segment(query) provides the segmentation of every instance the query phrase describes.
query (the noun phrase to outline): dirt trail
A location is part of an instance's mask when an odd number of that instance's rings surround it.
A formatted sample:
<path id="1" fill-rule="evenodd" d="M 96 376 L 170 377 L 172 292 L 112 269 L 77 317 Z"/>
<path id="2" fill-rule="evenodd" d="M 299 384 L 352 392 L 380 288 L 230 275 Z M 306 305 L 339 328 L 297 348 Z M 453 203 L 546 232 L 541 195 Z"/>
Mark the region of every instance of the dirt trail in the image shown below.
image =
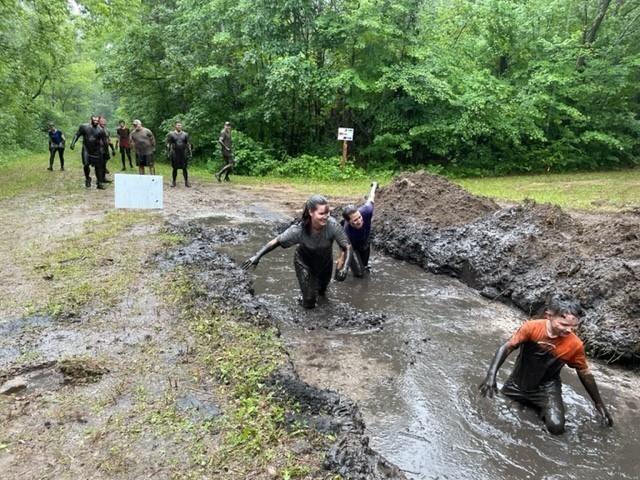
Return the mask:
<path id="1" fill-rule="evenodd" d="M 59 319 L 29 315 L 24 306 L 36 311 L 44 309 L 60 289 L 49 258 L 72 247 L 70 238 L 88 231 L 98 235 L 113 211 L 114 189 L 103 191 L 68 188 L 76 171 L 70 169 L 50 181 L 51 194 L 32 193 L 0 203 L 0 220 L 9 228 L 0 241 L 0 276 L 13 279 L 5 285 L 0 307 L 0 477 L 9 479 L 36 478 L 76 479 L 81 478 L 186 478 L 189 462 L 217 448 L 217 437 L 206 430 L 210 420 L 223 414 L 215 398 L 216 382 L 193 357 L 197 338 L 179 322 L 181 310 L 167 306 L 159 291 L 165 272 L 183 265 L 205 287 L 209 300 L 246 317 L 246 321 L 272 323 L 271 316 L 254 301 L 249 280 L 232 260 L 210 248 L 213 243 L 234 243 L 242 239 L 242 232 L 226 227 L 203 229 L 190 222 L 200 217 L 224 216 L 250 218 L 270 211 L 293 218 L 306 198 L 285 186 L 263 190 L 213 182 L 192 181 L 193 188 L 165 186 L 163 211 L 149 213 L 149 218 L 125 228 L 104 244 L 103 256 L 89 288 L 94 290 L 125 268 L 135 277 L 130 290 L 123 290 L 114 306 L 92 302 L 89 310 Z M 312 444 L 300 444 L 295 457 L 315 466 L 307 478 L 328 478 L 340 471 L 346 479 L 404 478 L 403 474 L 369 448 L 361 416 L 355 403 L 328 390 L 319 390 L 300 381 L 291 363 L 270 380 L 274 392 L 284 392 L 299 403 L 300 411 L 287 422 L 308 422 L 320 432 L 337 438 L 330 451 L 314 451 Z M 192 417 L 196 429 L 188 436 L 172 434 L 174 409 Z M 190 239 L 186 246 L 166 249 L 159 234 L 166 229 Z M 231 471 L 206 468 L 208 478 L 242 478 Z M 34 253 L 50 252 L 39 267 L 31 259 Z M 276 478 L 279 470 L 268 468 L 266 477 L 256 473 L 253 478 Z M 66 294 L 73 295 L 77 286 L 70 286 Z M 316 459 L 325 455 L 324 466 Z"/>

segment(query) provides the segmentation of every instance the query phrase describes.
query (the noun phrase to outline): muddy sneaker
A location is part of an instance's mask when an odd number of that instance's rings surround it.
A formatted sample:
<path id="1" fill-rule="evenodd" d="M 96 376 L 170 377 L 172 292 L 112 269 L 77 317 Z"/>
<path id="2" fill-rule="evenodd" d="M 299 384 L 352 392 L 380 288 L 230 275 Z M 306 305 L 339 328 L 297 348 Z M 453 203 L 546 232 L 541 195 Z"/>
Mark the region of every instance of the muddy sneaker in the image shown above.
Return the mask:
<path id="1" fill-rule="evenodd" d="M 64 167 L 61 167 L 60 170 L 63 171 L 65 170 Z"/>
<path id="2" fill-rule="evenodd" d="M 124 167 L 120 170 L 122 171 L 126 171 L 126 167 Z"/>
<path id="3" fill-rule="evenodd" d="M 219 173 L 216 173 L 215 176 L 218 182 L 221 182 L 221 178 Z"/>
<path id="4" fill-rule="evenodd" d="M 85 181 L 85 186 L 86 188 L 90 188 L 91 186 L 91 179 L 89 178 L 88 177 Z"/>
<path id="5" fill-rule="evenodd" d="M 106 188 L 102 183 L 98 183 L 96 188 L 101 190 L 105 190 Z"/>
<path id="6" fill-rule="evenodd" d="M 48 167 L 47 170 L 49 171 L 53 171 L 53 168 L 52 167 Z"/>
<path id="7" fill-rule="evenodd" d="M 185 182 L 185 186 L 189 188 L 191 187 L 191 184 L 189 182 Z"/>
<path id="8" fill-rule="evenodd" d="M 170 186 L 173 187 L 174 187 L 176 186 L 176 182 L 174 181 L 175 182 L 171 182 Z"/>

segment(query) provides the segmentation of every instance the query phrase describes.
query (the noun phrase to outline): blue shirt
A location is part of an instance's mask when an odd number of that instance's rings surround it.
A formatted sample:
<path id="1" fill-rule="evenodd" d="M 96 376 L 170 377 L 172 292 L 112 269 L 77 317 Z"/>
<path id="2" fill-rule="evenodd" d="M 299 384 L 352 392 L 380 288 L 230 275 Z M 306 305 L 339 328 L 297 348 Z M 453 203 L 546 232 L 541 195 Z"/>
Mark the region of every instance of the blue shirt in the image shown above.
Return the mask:
<path id="1" fill-rule="evenodd" d="M 363 224 L 362 228 L 358 229 L 353 228 L 347 221 L 344 225 L 344 230 L 351 244 L 355 246 L 364 246 L 368 243 L 369 239 L 374 208 L 373 203 L 368 202 L 358 209 L 363 219 Z"/>
<path id="2" fill-rule="evenodd" d="M 50 142 L 51 146 L 56 147 L 61 147 L 63 142 L 63 132 L 57 129 L 54 131 L 49 131 Z"/>

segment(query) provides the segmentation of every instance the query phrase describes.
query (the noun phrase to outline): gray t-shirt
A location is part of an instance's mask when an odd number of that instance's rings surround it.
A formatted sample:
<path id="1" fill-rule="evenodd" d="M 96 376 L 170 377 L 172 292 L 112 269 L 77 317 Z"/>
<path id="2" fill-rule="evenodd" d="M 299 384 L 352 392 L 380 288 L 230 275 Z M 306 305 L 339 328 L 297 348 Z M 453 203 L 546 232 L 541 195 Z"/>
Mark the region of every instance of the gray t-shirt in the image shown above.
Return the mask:
<path id="1" fill-rule="evenodd" d="M 291 226 L 284 232 L 277 237 L 278 242 L 283 248 L 287 248 L 297 244 L 298 246 L 297 252 L 303 261 L 309 265 L 318 265 L 332 262 L 332 249 L 334 239 L 342 249 L 346 249 L 349 244 L 348 238 L 340 224 L 334 218 L 329 217 L 326 225 L 321 230 L 317 231 L 312 229 L 310 234 L 305 233 L 301 224 L 295 224 Z"/>
<path id="2" fill-rule="evenodd" d="M 131 139 L 134 143 L 134 150 L 137 154 L 142 155 L 149 155 L 154 153 L 155 147 L 155 139 L 152 133 L 149 129 L 143 127 L 139 130 L 134 129 L 131 133 Z"/>

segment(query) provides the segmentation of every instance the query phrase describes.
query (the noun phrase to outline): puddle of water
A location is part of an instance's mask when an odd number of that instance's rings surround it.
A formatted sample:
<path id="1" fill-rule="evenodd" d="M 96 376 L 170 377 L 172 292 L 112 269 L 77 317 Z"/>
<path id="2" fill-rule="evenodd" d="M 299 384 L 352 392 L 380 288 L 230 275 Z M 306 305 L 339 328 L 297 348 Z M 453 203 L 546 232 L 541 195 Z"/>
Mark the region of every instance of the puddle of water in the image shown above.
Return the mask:
<path id="1" fill-rule="evenodd" d="M 372 253 L 372 274 L 362 280 L 349 277 L 343 284 L 332 283 L 325 301 L 313 311 L 306 311 L 297 306 L 298 288 L 292 263 L 293 249 L 275 249 L 263 259 L 255 272 L 255 293 L 276 312 L 284 305 L 296 312 L 299 323 L 281 323 L 280 328 L 301 378 L 313 385 L 334 390 L 357 401 L 363 413 L 372 447 L 415 479 L 458 478 L 486 480 L 517 479 L 578 479 L 613 478 L 623 480 L 640 478 L 640 465 L 636 452 L 640 426 L 638 391 L 640 383 L 636 375 L 591 361 L 602 394 L 616 422 L 615 428 L 603 428 L 587 394 L 571 368 L 563 370 L 564 396 L 567 413 L 567 433 L 558 437 L 548 434 L 534 412 L 521 409 L 501 395 L 493 399 L 481 398 L 477 389 L 496 349 L 525 318 L 522 313 L 483 298 L 475 291 L 447 277 L 430 275 L 417 267 Z M 335 314 L 344 303 L 366 312 L 384 313 L 388 319 L 383 328 L 358 331 L 332 331 L 308 328 L 318 319 Z M 240 245 L 220 248 L 241 263 L 274 235 L 269 225 L 244 225 L 252 240 Z M 499 385 L 505 380 L 516 356 L 515 352 L 500 370 Z"/>

